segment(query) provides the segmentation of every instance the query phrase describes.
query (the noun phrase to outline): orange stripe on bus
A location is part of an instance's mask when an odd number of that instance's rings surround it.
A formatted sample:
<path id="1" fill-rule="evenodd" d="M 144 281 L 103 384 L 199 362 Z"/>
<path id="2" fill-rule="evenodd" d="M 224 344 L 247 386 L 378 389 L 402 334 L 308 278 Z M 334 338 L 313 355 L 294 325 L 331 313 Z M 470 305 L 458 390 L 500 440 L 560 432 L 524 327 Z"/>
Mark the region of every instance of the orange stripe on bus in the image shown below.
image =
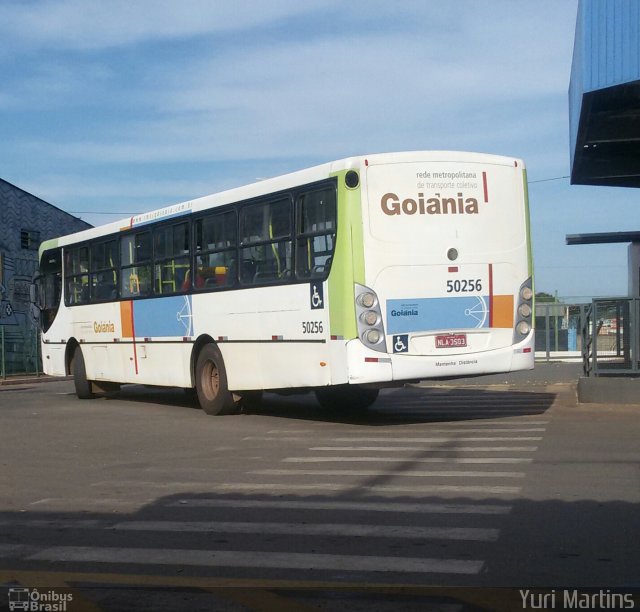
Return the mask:
<path id="1" fill-rule="evenodd" d="M 132 301 L 121 301 L 120 304 L 120 310 L 122 333 L 122 337 L 129 338 L 133 338 L 133 326 L 132 305 Z"/>
<path id="2" fill-rule="evenodd" d="M 492 300 L 493 306 L 492 315 L 492 328 L 512 328 L 514 323 L 513 317 L 514 305 L 514 299 L 513 295 L 494 295 Z"/>

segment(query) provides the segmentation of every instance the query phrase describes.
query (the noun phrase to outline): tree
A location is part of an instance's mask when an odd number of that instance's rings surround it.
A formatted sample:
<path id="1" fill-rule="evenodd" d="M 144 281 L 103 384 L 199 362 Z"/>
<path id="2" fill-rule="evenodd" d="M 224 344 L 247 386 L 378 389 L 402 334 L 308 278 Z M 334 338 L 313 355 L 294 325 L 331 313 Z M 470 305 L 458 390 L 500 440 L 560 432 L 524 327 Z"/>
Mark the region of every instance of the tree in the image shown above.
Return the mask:
<path id="1" fill-rule="evenodd" d="M 541 303 L 559 303 L 557 297 L 545 292 L 537 292 L 535 295 L 536 302 Z"/>

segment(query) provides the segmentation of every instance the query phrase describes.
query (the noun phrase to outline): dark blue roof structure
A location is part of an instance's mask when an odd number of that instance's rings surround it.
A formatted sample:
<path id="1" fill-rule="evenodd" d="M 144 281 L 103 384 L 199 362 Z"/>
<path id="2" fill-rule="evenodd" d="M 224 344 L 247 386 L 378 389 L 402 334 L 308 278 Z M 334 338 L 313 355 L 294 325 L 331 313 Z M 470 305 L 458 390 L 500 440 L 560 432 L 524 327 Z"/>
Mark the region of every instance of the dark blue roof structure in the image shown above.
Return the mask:
<path id="1" fill-rule="evenodd" d="M 599 233 L 571 234 L 566 236 L 566 245 L 572 245 L 597 244 L 624 243 L 640 243 L 640 232 L 629 231 L 623 232 L 605 232 Z"/>
<path id="2" fill-rule="evenodd" d="M 640 187 L 640 2 L 636 0 L 580 0 L 578 11 L 569 96 L 570 117 L 571 183 L 576 184 Z"/>

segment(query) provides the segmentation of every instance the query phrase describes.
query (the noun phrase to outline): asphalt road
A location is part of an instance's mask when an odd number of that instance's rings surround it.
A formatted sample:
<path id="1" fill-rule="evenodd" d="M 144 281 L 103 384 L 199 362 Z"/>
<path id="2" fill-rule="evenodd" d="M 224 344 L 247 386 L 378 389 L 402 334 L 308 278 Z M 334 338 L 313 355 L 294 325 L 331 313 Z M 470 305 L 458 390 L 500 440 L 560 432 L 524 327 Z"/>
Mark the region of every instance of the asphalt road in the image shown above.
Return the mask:
<path id="1" fill-rule="evenodd" d="M 69 381 L 0 387 L 0 586 L 53 587 L 74 596 L 66 610 L 461 610 L 472 600 L 477 609 L 513 609 L 515 591 L 502 599 L 475 587 L 639 587 L 640 549 L 640 406 L 576 405 L 574 367 L 548 365 L 515 377 L 473 379 L 385 391 L 367 416 L 326 414 L 310 396 L 285 398 L 268 395 L 261 410 L 235 416 L 207 417 L 180 391 L 127 386 L 117 397 L 77 401 Z"/>

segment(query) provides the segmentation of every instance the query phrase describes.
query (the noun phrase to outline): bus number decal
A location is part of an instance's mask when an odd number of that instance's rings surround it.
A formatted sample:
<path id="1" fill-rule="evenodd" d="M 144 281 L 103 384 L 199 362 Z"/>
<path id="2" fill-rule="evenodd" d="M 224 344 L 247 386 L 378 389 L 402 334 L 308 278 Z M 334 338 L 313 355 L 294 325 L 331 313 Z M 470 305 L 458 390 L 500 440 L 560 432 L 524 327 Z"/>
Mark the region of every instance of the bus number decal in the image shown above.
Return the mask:
<path id="1" fill-rule="evenodd" d="M 447 293 L 482 292 L 482 284 L 481 279 L 461 279 L 459 280 L 447 280 Z"/>
<path id="2" fill-rule="evenodd" d="M 323 333 L 323 323 L 320 321 L 303 321 L 302 324 L 303 334 L 314 334 Z"/>

